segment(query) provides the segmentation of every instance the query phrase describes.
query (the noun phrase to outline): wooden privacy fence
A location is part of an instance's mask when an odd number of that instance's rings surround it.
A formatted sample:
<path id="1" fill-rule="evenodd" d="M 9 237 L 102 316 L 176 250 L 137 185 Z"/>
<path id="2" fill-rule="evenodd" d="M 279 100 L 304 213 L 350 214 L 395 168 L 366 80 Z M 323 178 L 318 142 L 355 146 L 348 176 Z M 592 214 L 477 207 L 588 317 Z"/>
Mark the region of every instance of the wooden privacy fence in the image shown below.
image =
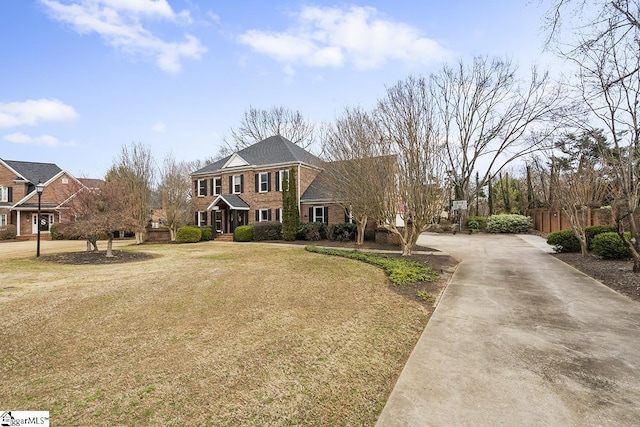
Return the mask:
<path id="1" fill-rule="evenodd" d="M 532 226 L 534 229 L 543 233 L 549 233 L 571 228 L 571 225 L 560 209 L 550 208 L 540 208 L 527 210 L 525 214 L 533 219 Z M 615 225 L 612 215 L 611 209 L 601 208 L 587 208 L 586 215 L 586 226 L 601 225 Z"/>

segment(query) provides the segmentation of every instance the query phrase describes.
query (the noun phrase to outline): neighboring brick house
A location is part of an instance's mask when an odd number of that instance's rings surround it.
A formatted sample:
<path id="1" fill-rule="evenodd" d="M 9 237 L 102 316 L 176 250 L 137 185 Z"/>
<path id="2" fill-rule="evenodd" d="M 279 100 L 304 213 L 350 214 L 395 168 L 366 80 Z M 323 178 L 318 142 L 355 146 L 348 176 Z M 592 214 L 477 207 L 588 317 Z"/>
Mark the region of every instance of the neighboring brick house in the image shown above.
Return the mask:
<path id="1" fill-rule="evenodd" d="M 37 234 L 38 228 L 38 196 L 36 190 L 36 185 L 41 182 L 45 186 L 41 196 L 41 211 L 40 232 L 48 233 L 52 224 L 64 221 L 64 205 L 82 185 L 78 180 L 54 164 L 50 163 L 44 163 L 4 160 L 0 159 L 0 228 L 9 225 L 15 225 L 17 236 L 32 236 Z"/>
<path id="2" fill-rule="evenodd" d="M 194 223 L 199 226 L 211 226 L 219 233 L 231 233 L 237 226 L 262 221 L 280 221 L 282 217 L 282 181 L 291 168 L 295 169 L 297 186 L 296 191 L 302 222 L 318 221 L 327 224 L 339 223 L 345 220 L 344 210 L 338 205 L 330 203 L 328 199 L 305 200 L 304 196 L 322 169 L 322 161 L 316 156 L 278 134 L 261 141 L 192 173 L 194 196 L 192 202 Z"/>

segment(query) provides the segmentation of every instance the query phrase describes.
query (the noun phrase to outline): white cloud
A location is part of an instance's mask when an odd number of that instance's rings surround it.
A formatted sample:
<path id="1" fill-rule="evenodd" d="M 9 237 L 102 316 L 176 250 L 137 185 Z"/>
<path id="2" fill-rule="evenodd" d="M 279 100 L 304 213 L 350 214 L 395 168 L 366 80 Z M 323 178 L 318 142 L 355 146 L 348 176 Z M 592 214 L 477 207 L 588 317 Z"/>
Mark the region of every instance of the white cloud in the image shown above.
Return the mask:
<path id="1" fill-rule="evenodd" d="M 191 18 L 188 9 L 176 14 L 166 0 L 40 0 L 52 18 L 69 25 L 80 34 L 97 33 L 109 45 L 118 50 L 133 55 L 144 55 L 154 57 L 156 65 L 164 71 L 172 73 L 181 71 L 181 59 L 186 58 L 199 60 L 206 50 L 198 38 L 188 34 L 184 34 L 184 40 L 179 42 L 165 41 L 144 27 L 142 23 L 143 19 L 162 19 L 177 23 L 191 23 Z"/>
<path id="2" fill-rule="evenodd" d="M 63 143 L 53 136 L 44 134 L 39 136 L 32 136 L 19 132 L 7 135 L 2 138 L 9 142 L 19 144 L 41 146 L 51 147 L 68 146 L 72 146 L 76 144 L 73 142 Z"/>
<path id="3" fill-rule="evenodd" d="M 163 133 L 166 131 L 166 127 L 164 123 L 160 121 L 158 121 L 152 126 L 152 130 L 158 133 Z"/>
<path id="4" fill-rule="evenodd" d="M 367 69 L 380 67 L 390 60 L 397 60 L 409 63 L 424 63 L 448 59 L 449 52 L 436 41 L 423 36 L 419 30 L 408 25 L 385 19 L 374 7 L 360 7 L 354 6 L 347 9 L 314 7 L 306 6 L 295 16 L 296 22 L 294 27 L 285 32 L 266 32 L 258 30 L 247 31 L 238 38 L 240 42 L 249 46 L 254 50 L 272 57 L 288 66 L 299 65 L 314 67 L 342 67 L 349 63 L 359 69 Z"/>
<path id="5" fill-rule="evenodd" d="M 0 103 L 0 128 L 14 127 L 26 125 L 33 126 L 37 125 L 42 122 L 69 121 L 73 120 L 78 116 L 74 108 L 55 99 L 37 99 L 20 102 Z"/>

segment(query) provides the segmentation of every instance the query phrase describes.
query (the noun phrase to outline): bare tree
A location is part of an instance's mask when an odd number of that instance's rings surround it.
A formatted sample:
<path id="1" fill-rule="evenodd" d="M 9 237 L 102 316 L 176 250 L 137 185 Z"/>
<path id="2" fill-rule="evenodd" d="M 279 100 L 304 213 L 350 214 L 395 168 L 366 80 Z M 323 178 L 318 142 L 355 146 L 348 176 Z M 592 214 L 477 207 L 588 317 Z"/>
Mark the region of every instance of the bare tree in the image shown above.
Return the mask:
<path id="1" fill-rule="evenodd" d="M 155 179 L 155 162 L 150 148 L 141 143 L 133 143 L 128 146 L 123 146 L 120 155 L 116 160 L 111 168 L 107 173 L 107 180 L 120 180 L 126 189 L 127 194 L 133 195 L 128 199 L 132 205 L 130 211 L 135 221 L 135 225 L 134 229 L 136 237 L 136 243 L 140 244 L 146 239 L 146 227 L 150 218 L 150 201 Z"/>
<path id="2" fill-rule="evenodd" d="M 601 125 L 607 138 L 611 145 L 611 149 L 606 151 L 604 157 L 610 169 L 616 199 L 614 213 L 618 226 L 618 232 L 632 254 L 634 261 L 633 271 L 640 273 L 640 127 L 640 73 L 634 71 L 640 67 L 640 52 L 637 48 L 636 40 L 622 38 L 618 33 L 621 29 L 616 31 L 612 29 L 587 46 L 574 50 L 569 58 L 575 61 L 579 69 L 577 89 L 589 114 L 589 120 L 584 123 L 585 129 L 592 129 L 595 124 Z M 623 231 L 626 227 L 631 232 L 631 239 L 627 238 Z"/>
<path id="3" fill-rule="evenodd" d="M 251 106 L 245 111 L 239 127 L 230 129 L 231 139 L 224 139 L 226 146 L 220 149 L 221 154 L 230 154 L 269 137 L 276 135 L 280 135 L 307 149 L 314 141 L 314 124 L 304 118 L 300 112 L 281 107 L 274 106 L 269 109 L 258 109 Z"/>
<path id="4" fill-rule="evenodd" d="M 441 212 L 446 202 L 444 190 L 445 168 L 441 154 L 443 150 L 440 131 L 436 118 L 428 82 L 423 78 L 410 77 L 387 89 L 386 96 L 379 101 L 375 116 L 380 126 L 383 137 L 382 144 L 388 144 L 382 151 L 396 154 L 397 161 L 380 171 L 390 181 L 382 204 L 377 204 L 378 210 L 375 216 L 379 223 L 398 236 L 401 243 L 403 256 L 411 255 L 417 239 Z"/>
<path id="5" fill-rule="evenodd" d="M 159 189 L 162 202 L 162 206 L 170 234 L 171 241 L 175 241 L 177 228 L 188 223 L 191 211 L 191 203 L 192 191 L 190 174 L 194 168 L 193 162 L 179 162 L 171 155 L 167 155 L 164 160 L 162 168 L 160 171 L 160 180 Z"/>
<path id="6" fill-rule="evenodd" d="M 386 187 L 393 184 L 393 178 L 384 174 L 384 170 L 390 170 L 389 162 L 395 162 L 395 156 L 389 157 L 389 153 L 384 151 L 385 145 L 380 143 L 382 136 L 378 125 L 370 114 L 359 108 L 346 108 L 342 115 L 336 119 L 334 123 L 327 128 L 323 138 L 323 150 L 329 162 L 324 165 L 325 169 L 322 175 L 323 185 L 331 195 L 351 216 L 357 226 L 357 244 L 362 245 L 364 241 L 364 234 L 369 218 L 375 219 L 376 213 L 382 210 L 384 203 L 382 197 L 387 191 Z"/>
<path id="7" fill-rule="evenodd" d="M 445 142 L 446 161 L 456 198 L 472 201 L 471 185 L 476 171 L 480 171 L 478 186 L 484 186 L 506 166 L 515 160 L 543 148 L 548 141 L 547 137 L 558 126 L 551 120 L 558 111 L 561 100 L 559 88 L 553 86 L 547 73 L 540 73 L 534 66 L 529 82 L 521 82 L 517 76 L 517 68 L 507 60 L 496 58 L 476 57 L 470 66 L 461 61 L 455 66 L 445 65 L 439 73 L 432 76 L 432 96 L 437 109 L 437 116 L 442 126 L 442 136 Z"/>

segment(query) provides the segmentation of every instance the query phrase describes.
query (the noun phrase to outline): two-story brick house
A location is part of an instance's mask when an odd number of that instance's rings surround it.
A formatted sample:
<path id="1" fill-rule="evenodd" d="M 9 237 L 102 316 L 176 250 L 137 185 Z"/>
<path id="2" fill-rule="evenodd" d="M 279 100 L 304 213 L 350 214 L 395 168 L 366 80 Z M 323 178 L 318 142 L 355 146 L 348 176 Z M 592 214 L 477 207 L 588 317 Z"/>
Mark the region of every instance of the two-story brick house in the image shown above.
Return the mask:
<path id="1" fill-rule="evenodd" d="M 199 226 L 213 226 L 218 233 L 230 233 L 239 225 L 265 221 L 280 221 L 282 217 L 282 182 L 292 168 L 295 170 L 297 186 L 296 191 L 302 222 L 323 222 L 327 224 L 343 222 L 345 218 L 344 210 L 339 206 L 317 192 L 306 192 L 322 170 L 322 161 L 316 156 L 278 134 L 261 141 L 192 173 L 194 195 L 192 201 L 194 223 Z M 304 199 L 308 193 L 310 198 Z"/>
<path id="2" fill-rule="evenodd" d="M 17 236 L 32 236 L 37 234 L 38 228 L 38 197 L 36 189 L 36 184 L 41 183 L 45 186 L 41 196 L 41 211 L 40 232 L 48 233 L 52 224 L 63 221 L 64 215 L 64 204 L 83 186 L 78 180 L 54 164 L 50 163 L 44 163 L 4 160 L 0 159 L 0 227 L 15 225 Z"/>

